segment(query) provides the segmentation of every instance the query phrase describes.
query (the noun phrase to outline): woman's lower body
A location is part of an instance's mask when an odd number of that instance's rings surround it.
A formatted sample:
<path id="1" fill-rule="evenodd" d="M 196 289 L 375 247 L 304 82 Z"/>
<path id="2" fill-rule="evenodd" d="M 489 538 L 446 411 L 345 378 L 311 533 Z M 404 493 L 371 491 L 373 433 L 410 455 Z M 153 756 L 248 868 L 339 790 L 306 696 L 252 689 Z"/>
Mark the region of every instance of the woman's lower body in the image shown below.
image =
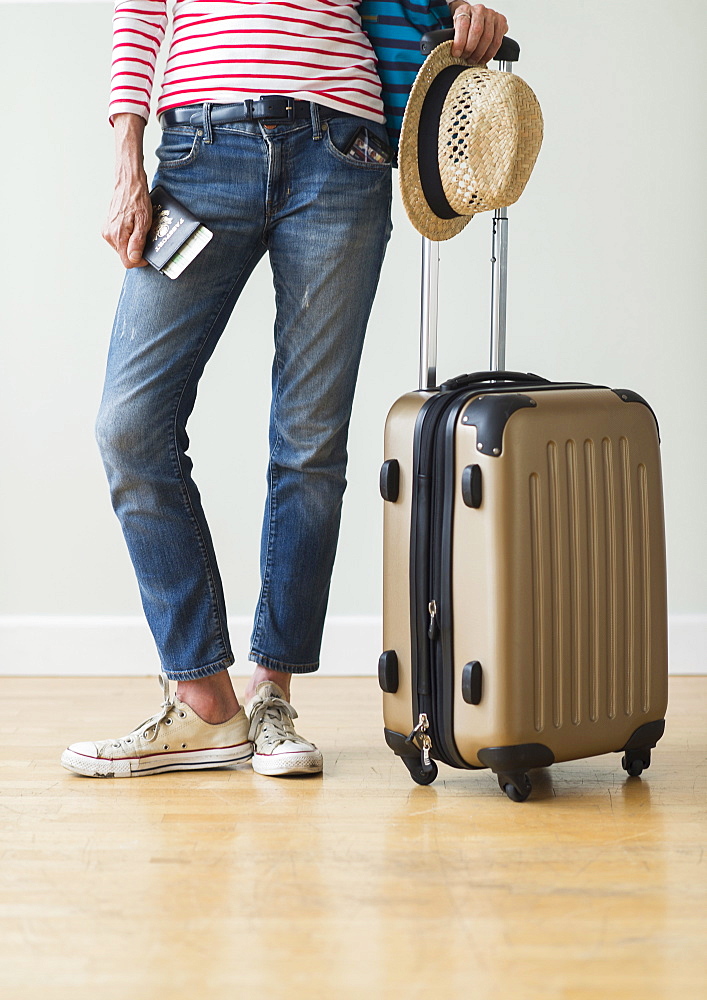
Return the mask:
<path id="1" fill-rule="evenodd" d="M 385 127 L 347 115 L 321 122 L 315 105 L 310 118 L 269 126 L 256 122 L 212 126 L 207 107 L 203 128 L 179 126 L 165 130 L 158 154 L 160 165 L 154 180 L 185 206 L 214 234 L 212 240 L 175 281 L 147 266 L 127 271 L 113 329 L 97 432 L 112 497 L 136 573 L 143 605 L 166 677 L 185 683 L 222 672 L 233 662 L 221 578 L 188 453 L 187 422 L 194 405 L 199 380 L 251 272 L 261 257 L 268 253 L 275 285 L 276 311 L 266 502 L 261 545 L 261 592 L 257 603 L 249 657 L 258 665 L 287 675 L 317 670 L 345 484 L 348 427 L 364 336 L 390 231 L 391 164 L 363 163 L 344 154 L 347 145 L 362 125 L 384 139 Z M 233 331 L 243 339 L 245 356 L 249 331 Z M 248 375 L 235 371 L 234 385 Z M 248 480 L 261 471 L 248 469 Z"/>

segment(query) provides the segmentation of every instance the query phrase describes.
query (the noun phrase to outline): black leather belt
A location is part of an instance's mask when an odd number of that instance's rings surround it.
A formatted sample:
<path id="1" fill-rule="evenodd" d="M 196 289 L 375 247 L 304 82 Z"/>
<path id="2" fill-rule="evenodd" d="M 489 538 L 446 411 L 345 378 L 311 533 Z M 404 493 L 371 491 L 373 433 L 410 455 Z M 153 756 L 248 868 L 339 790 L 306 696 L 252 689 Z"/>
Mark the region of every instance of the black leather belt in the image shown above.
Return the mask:
<path id="1" fill-rule="evenodd" d="M 280 95 L 268 95 L 258 100 L 247 100 L 243 102 L 225 105 L 213 104 L 211 110 L 211 121 L 214 126 L 224 123 L 251 121 L 268 121 L 272 123 L 282 123 L 311 118 L 310 102 Z M 202 128 L 204 124 L 202 104 L 191 104 L 183 107 L 166 110 L 161 116 L 162 128 L 177 125 L 189 125 Z M 319 120 L 326 120 L 332 117 L 346 115 L 346 113 L 318 104 Z"/>

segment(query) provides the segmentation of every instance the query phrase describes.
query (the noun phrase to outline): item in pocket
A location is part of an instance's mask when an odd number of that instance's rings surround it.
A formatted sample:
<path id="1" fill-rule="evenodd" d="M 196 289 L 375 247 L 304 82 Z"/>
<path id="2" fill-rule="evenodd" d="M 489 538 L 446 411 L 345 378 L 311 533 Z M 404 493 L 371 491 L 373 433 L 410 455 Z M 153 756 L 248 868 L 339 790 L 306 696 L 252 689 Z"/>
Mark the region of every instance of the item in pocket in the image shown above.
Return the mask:
<path id="1" fill-rule="evenodd" d="M 392 157 L 392 151 L 389 146 L 366 128 L 362 126 L 357 131 L 345 150 L 345 155 L 360 162 L 373 162 L 381 164 L 391 163 Z"/>

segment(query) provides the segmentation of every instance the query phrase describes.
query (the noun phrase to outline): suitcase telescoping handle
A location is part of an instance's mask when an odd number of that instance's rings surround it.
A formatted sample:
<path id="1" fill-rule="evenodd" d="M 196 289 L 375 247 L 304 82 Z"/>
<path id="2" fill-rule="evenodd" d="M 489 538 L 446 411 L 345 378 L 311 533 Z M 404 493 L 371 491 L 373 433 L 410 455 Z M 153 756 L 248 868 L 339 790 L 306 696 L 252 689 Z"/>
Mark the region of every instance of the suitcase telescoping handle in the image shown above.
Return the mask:
<path id="1" fill-rule="evenodd" d="M 439 243 L 422 237 L 422 284 L 419 389 L 435 388 L 436 384 L 439 259 Z M 493 217 L 491 296 L 491 340 L 490 367 L 493 373 L 500 373 L 505 366 L 508 232 L 507 208 L 496 208 Z M 518 61 L 521 47 L 515 40 L 505 37 L 498 52 L 494 58 L 500 62 L 500 70 L 512 73 L 512 63 Z M 438 45 L 454 37 L 453 28 L 429 32 L 422 36 L 420 43 L 421 52 L 426 56 Z"/>

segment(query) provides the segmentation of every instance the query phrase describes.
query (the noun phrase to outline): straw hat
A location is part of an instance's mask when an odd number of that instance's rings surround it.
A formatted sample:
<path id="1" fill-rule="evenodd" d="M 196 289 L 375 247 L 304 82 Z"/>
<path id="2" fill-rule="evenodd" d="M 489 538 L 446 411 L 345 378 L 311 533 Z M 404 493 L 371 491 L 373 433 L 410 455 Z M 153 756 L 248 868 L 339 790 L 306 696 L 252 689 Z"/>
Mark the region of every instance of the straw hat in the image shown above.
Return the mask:
<path id="1" fill-rule="evenodd" d="M 423 64 L 414 83 L 403 119 L 399 154 L 400 182 L 403 201 L 411 222 L 422 235 L 436 241 L 449 239 L 461 231 L 475 213 L 511 205 L 519 198 L 531 173 L 542 142 L 543 125 L 540 107 L 530 87 L 516 75 L 469 64 L 452 56 L 450 40 L 436 47 Z"/>

